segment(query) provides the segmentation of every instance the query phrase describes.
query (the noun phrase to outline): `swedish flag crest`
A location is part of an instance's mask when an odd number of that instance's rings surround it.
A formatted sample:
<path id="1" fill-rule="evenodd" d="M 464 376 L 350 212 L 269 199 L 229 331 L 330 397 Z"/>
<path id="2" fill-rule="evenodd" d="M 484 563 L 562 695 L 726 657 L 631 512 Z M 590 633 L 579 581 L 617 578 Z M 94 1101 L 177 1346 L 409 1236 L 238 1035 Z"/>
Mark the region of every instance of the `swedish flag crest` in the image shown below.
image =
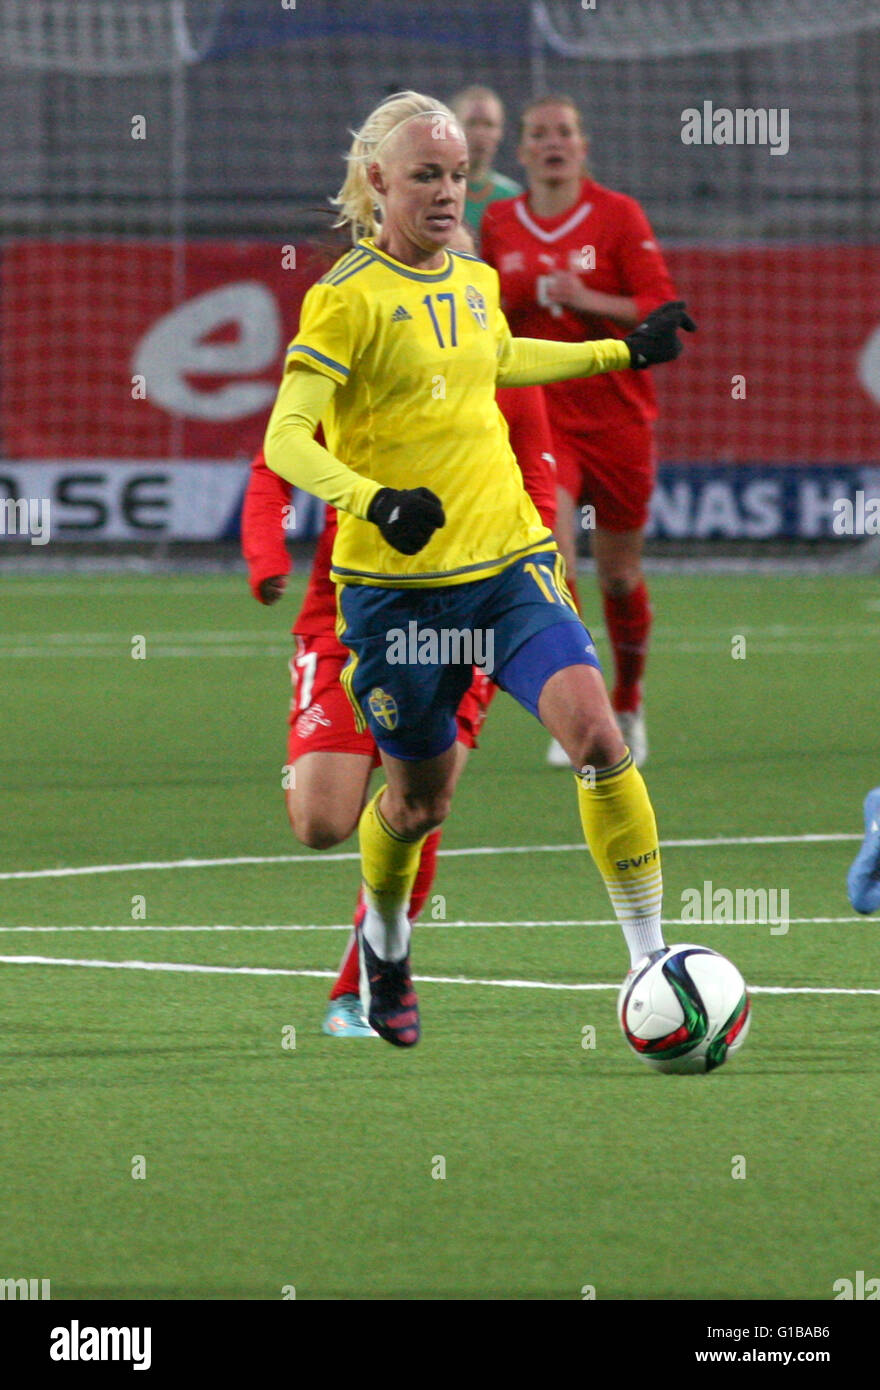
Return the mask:
<path id="1" fill-rule="evenodd" d="M 488 322 L 486 303 L 483 295 L 473 285 L 468 285 L 466 289 L 466 302 L 473 316 L 480 327 L 486 330 Z"/>
<path id="2" fill-rule="evenodd" d="M 377 686 L 370 693 L 368 700 L 369 710 L 376 721 L 383 729 L 392 730 L 398 725 L 398 709 L 394 698 L 389 694 Z"/>

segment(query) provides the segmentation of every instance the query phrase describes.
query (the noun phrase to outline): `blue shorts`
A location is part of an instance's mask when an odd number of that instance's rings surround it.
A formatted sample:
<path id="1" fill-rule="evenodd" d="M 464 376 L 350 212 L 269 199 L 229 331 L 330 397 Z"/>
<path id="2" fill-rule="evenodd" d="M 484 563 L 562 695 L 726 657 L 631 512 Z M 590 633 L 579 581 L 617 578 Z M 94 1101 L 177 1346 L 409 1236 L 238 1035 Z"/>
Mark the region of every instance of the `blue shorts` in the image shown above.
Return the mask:
<path id="1" fill-rule="evenodd" d="M 340 638 L 353 653 L 340 678 L 352 701 L 359 729 L 368 727 L 380 749 L 397 758 L 422 761 L 447 750 L 456 739 L 455 713 L 477 665 L 537 718 L 539 696 L 546 681 L 558 670 L 581 664 L 601 668 L 589 633 L 581 621 L 564 583 L 562 558 L 556 550 L 526 556 L 491 578 L 458 585 L 404 590 L 349 584 L 339 588 L 339 608 L 346 624 Z"/>

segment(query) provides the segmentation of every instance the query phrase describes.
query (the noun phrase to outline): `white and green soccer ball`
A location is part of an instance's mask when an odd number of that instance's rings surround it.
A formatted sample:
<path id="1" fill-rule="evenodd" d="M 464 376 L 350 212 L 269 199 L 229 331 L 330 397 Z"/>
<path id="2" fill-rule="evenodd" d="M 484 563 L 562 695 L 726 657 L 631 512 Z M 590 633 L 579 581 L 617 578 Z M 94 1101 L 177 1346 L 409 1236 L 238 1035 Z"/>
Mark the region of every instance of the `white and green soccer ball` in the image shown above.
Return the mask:
<path id="1" fill-rule="evenodd" d="M 742 1046 L 750 1028 L 750 999 L 741 973 L 725 956 L 702 945 L 678 944 L 666 948 L 663 953 L 628 974 L 618 997 L 618 1015 L 624 1035 L 631 1048 L 654 1070 L 673 1073 L 704 1073 L 717 1069 Z"/>

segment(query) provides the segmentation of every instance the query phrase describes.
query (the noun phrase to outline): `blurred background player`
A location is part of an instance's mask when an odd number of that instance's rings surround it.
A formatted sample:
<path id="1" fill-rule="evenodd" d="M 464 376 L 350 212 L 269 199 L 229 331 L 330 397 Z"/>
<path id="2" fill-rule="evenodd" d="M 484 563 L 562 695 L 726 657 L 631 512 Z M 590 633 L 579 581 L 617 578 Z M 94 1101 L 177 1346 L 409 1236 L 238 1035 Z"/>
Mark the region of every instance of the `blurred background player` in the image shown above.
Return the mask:
<path id="1" fill-rule="evenodd" d="M 880 909 L 880 786 L 867 793 L 864 803 L 865 838 L 859 852 L 849 870 L 847 884 L 849 899 L 854 909 L 866 915 Z"/>
<path id="2" fill-rule="evenodd" d="M 527 191 L 513 200 L 494 203 L 483 215 L 481 241 L 482 256 L 499 271 L 503 305 L 513 334 L 572 342 L 623 336 L 676 293 L 646 216 L 634 199 L 603 187 L 590 177 L 586 163 L 589 144 L 576 106 L 568 97 L 547 96 L 530 103 L 522 112 L 518 156 L 526 172 Z M 576 532 L 584 522 L 591 531 L 591 543 L 615 667 L 612 707 L 637 766 L 646 762 L 647 744 L 641 687 L 653 614 L 640 559 L 655 477 L 653 425 L 658 410 L 650 372 L 611 373 L 545 386 L 557 464 L 558 500 L 557 541 L 566 561 L 568 586 L 580 608 L 576 585 Z M 555 742 L 547 755 L 552 765 L 568 767 L 568 760 Z"/>
<path id="3" fill-rule="evenodd" d="M 287 767 L 294 770 L 286 791 L 288 815 L 296 837 L 311 848 L 328 849 L 348 838 L 355 829 L 364 806 L 372 770 L 380 764 L 377 747 L 370 731 L 357 732 L 352 707 L 338 678 L 350 654 L 336 636 L 336 590 L 328 574 L 336 528 L 336 510 L 329 507 L 313 561 L 304 602 L 293 625 L 296 651 L 289 665 L 294 689 L 290 707 Z M 253 460 L 242 516 L 242 545 L 253 595 L 264 605 L 281 599 L 291 565 L 285 537 L 292 487 L 266 466 L 262 450 Z M 527 487 L 548 530 L 555 525 L 555 478 L 550 431 L 541 387 L 499 389 L 496 398 L 507 422 L 511 443 Z M 339 1037 L 374 1037 L 360 1002 L 357 933 L 365 910 L 360 894 L 351 932 L 321 1027 L 326 1034 Z M 470 749 L 477 746 L 477 736 L 496 689 L 486 674 L 474 668 L 473 680 L 457 711 L 457 749 L 462 767 Z M 416 920 L 431 890 L 441 834 L 439 828 L 425 839 L 407 911 L 411 923 Z M 452 243 L 454 249 L 471 250 L 474 242 L 461 227 Z"/>
<path id="4" fill-rule="evenodd" d="M 520 184 L 491 168 L 504 132 L 504 106 L 498 94 L 486 86 L 471 85 L 452 97 L 450 104 L 464 132 L 468 149 L 469 165 L 463 221 L 472 234 L 476 247 L 480 246 L 480 226 L 485 209 L 494 201 L 513 197 L 522 191 Z M 460 245 L 457 249 L 470 249 Z"/>

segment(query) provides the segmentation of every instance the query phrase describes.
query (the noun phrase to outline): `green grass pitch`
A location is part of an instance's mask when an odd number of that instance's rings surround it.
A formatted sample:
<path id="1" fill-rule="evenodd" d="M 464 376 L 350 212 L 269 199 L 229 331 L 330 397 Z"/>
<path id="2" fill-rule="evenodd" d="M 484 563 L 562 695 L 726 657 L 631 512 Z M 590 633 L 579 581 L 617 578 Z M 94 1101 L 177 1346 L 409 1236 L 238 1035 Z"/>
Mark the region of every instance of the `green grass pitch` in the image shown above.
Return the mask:
<path id="1" fill-rule="evenodd" d="M 471 1298 L 624 1299 L 831 1299 L 835 1279 L 878 1275 L 880 1074 L 877 921 L 854 919 L 844 881 L 861 833 L 861 798 L 880 778 L 877 726 L 880 599 L 864 578 L 655 575 L 650 582 L 657 616 L 647 693 L 652 753 L 646 772 L 665 847 L 666 917 L 676 919 L 687 887 L 787 889 L 790 929 L 756 923 L 667 928 L 668 941 L 698 939 L 733 957 L 754 989 L 752 1032 L 740 1056 L 708 1078 L 654 1076 L 627 1050 L 617 1027 L 614 990 L 628 963 L 601 884 L 584 849 L 440 856 L 434 910 L 416 930 L 413 961 L 423 1008 L 423 1042 L 411 1052 L 322 1036 L 319 1023 L 356 891 L 357 863 L 303 851 L 291 838 L 283 807 L 289 636 L 300 580 L 279 608 L 258 608 L 240 576 L 6 576 L 1 634 L 4 813 L 0 850 L 0 1076 L 2 1123 L 0 1277 L 50 1277 L 53 1298 L 280 1299 L 293 1287 L 297 1298 Z M 443 838 L 446 850 L 578 845 L 580 833 L 571 778 L 544 768 L 545 734 L 505 696 L 496 699 Z M 222 967 L 211 972 L 76 967 L 76 961 Z M 36 870 L 92 869 L 89 873 L 33 877 Z"/>

